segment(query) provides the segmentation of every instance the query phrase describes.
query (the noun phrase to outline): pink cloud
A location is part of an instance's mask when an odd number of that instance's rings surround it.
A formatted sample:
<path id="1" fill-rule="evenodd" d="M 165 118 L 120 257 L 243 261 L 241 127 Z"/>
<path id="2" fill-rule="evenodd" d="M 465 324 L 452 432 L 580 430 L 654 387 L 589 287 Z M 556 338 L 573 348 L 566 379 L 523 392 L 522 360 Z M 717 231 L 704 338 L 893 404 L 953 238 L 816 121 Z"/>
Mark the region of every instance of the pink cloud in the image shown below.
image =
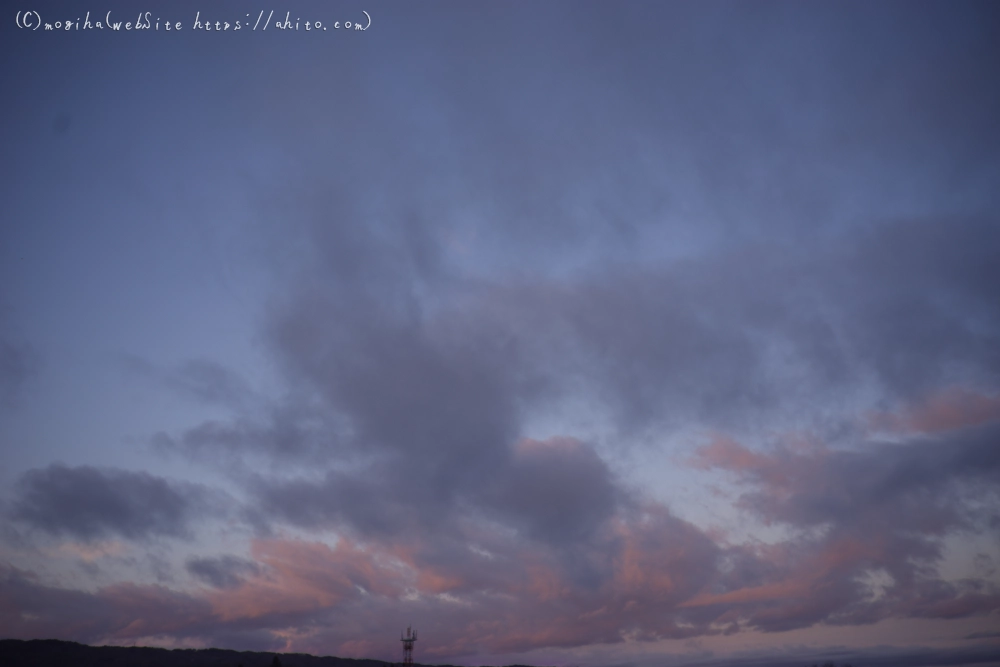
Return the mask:
<path id="1" fill-rule="evenodd" d="M 120 556 L 129 551 L 129 547 L 125 542 L 118 540 L 108 540 L 93 543 L 81 542 L 64 542 L 58 546 L 58 552 L 68 555 L 87 563 L 91 563 L 102 558 Z"/>
<path id="2" fill-rule="evenodd" d="M 983 393 L 959 387 L 954 387 L 929 397 L 920 402 L 909 405 L 896 412 L 881 412 L 873 413 L 868 416 L 869 428 L 875 431 L 889 431 L 907 434 L 934 434 L 982 424 L 1000 419 L 1000 395 Z"/>
<path id="3" fill-rule="evenodd" d="M 377 555 L 343 538 L 332 548 L 323 543 L 292 540 L 254 540 L 252 547 L 253 557 L 266 568 L 235 589 L 212 592 L 208 597 L 216 614 L 223 620 L 315 611 L 334 606 L 368 593 L 396 597 L 402 592 L 403 578 L 398 571 L 380 561 Z"/>
<path id="4" fill-rule="evenodd" d="M 734 440 L 724 435 L 715 435 L 709 443 L 699 447 L 691 461 L 692 465 L 701 469 L 720 468 L 742 471 L 756 471 L 766 468 L 769 463 L 769 459 L 750 450 Z"/>
<path id="5" fill-rule="evenodd" d="M 999 610 L 996 585 L 979 578 L 976 592 L 964 592 L 961 586 L 938 579 L 936 567 L 942 556 L 941 537 L 955 531 L 976 530 L 979 502 L 989 502 L 987 495 L 970 504 L 966 491 L 989 476 L 997 464 L 990 433 L 974 433 L 950 441 L 925 439 L 906 445 L 873 445 L 862 451 L 835 450 L 815 443 L 794 447 L 786 440 L 759 452 L 729 438 L 717 437 L 696 451 L 691 464 L 706 469 L 720 469 L 734 473 L 741 486 L 737 503 L 766 523 L 781 523 L 794 530 L 791 537 L 778 545 L 742 546 L 728 550 L 731 567 L 708 589 L 680 604 L 680 608 L 735 609 L 751 626 L 767 630 L 784 630 L 825 620 L 831 623 L 867 623 L 894 616 L 959 617 Z M 874 595 L 866 578 L 872 572 L 883 572 L 884 583 Z"/>

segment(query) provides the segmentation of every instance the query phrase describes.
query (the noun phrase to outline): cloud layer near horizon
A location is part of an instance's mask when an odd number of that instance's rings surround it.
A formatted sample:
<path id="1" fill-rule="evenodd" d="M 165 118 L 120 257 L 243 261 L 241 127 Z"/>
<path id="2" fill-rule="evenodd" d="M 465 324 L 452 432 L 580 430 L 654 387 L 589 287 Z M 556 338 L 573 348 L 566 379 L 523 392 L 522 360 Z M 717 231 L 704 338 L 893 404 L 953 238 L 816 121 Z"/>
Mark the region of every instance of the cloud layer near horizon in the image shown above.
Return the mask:
<path id="1" fill-rule="evenodd" d="M 813 530 L 776 543 L 728 544 L 673 516 L 662 504 L 640 502 L 615 483 L 591 449 L 574 440 L 520 441 L 513 453 L 507 483 L 465 499 L 467 508 L 431 523 L 384 496 L 363 493 L 365 510 L 335 512 L 337 504 L 352 506 L 339 478 L 267 488 L 258 503 L 286 521 L 358 534 L 356 539 L 343 537 L 334 545 L 293 537 L 254 538 L 249 559 L 230 557 L 191 559 L 186 567 L 203 585 L 183 594 L 162 585 L 117 584 L 88 594 L 44 586 L 28 573 L 9 567 L 4 574 L 5 625 L 21 636 L 61 636 L 82 641 L 125 640 L 163 635 L 205 641 L 237 640 L 261 648 L 281 648 L 273 628 L 294 628 L 303 638 L 293 646 L 315 650 L 333 641 L 343 651 L 365 653 L 350 639 L 361 628 L 378 625 L 385 614 L 426 618 L 436 641 L 431 656 L 452 656 L 484 649 L 497 653 L 630 640 L 692 637 L 749 630 L 778 631 L 827 624 L 867 624 L 891 617 L 956 618 L 993 612 L 1000 602 L 993 561 L 981 559 L 979 575 L 949 583 L 935 574 L 944 534 L 997 529 L 997 424 L 987 425 L 902 444 L 869 443 L 860 451 L 835 451 L 818 444 L 782 444 L 763 454 L 720 438 L 697 449 L 693 466 L 728 469 L 751 484 L 738 503 L 770 522 Z M 169 483 L 151 479 L 146 485 L 126 487 L 140 505 L 156 502 Z M 126 538 L 135 537 L 130 515 L 109 512 L 105 528 Z M 21 522 L 52 530 L 48 515 L 21 511 Z M 66 621 L 82 608 L 92 609 L 67 635 Z M 40 475 L 29 472 L 30 494 L 41 495 Z M 97 534 L 90 521 L 81 519 L 80 538 Z M 293 507 L 320 507 L 316 514 L 294 513 Z M 96 502 L 79 487 L 81 504 Z M 94 470 L 77 471 L 83 479 L 94 478 Z"/>
<path id="2" fill-rule="evenodd" d="M 3 432 L 5 458 L 21 444 L 64 437 L 48 458 L 12 467 L 0 527 L 0 624 L 10 636 L 285 650 L 394 659 L 396 627 L 419 619 L 421 660 L 440 661 L 573 650 L 576 662 L 608 661 L 600 647 L 718 641 L 914 619 L 934 620 L 954 641 L 994 641 L 977 628 L 1000 614 L 1000 307 L 999 132 L 1000 99 L 993 70 L 995 13 L 973 3 L 948 16 L 939 7 L 824 10 L 775 4 L 714 9 L 550 5 L 534 19 L 521 10 L 440 5 L 425 15 L 400 6 L 384 37 L 339 44 L 337 89 L 315 83 L 320 70 L 289 65 L 335 54 L 315 42 L 263 48 L 189 40 L 186 60 L 216 64 L 184 97 L 175 46 L 151 45 L 143 63 L 168 83 L 113 117 L 127 133 L 138 117 L 163 123 L 141 149 L 118 146 L 136 166 L 144 210 L 162 206 L 172 231 L 83 205 L 93 231 L 51 224 L 77 242 L 54 279 L 70 296 L 57 297 L 28 261 L 11 270 L 11 293 L 28 335 L 0 323 L 0 406 L 53 420 Z M 85 392 L 58 392 L 110 348 L 122 375 L 110 391 L 87 375 L 84 391 L 109 392 L 104 412 L 64 431 Z M 81 119 L 57 135 L 82 156 L 95 154 L 100 114 L 75 97 Z M 128 465 L 92 443 L 119 419 L 132 439 Z M 30 257 L 36 233 L 21 222 L 4 234 Z M 89 168 L 72 161 L 61 179 L 91 189 Z M 247 339 L 259 357 L 237 364 L 227 355 Z M 16 144 L 38 189 L 50 177 Z M 65 215 L 47 198 L 31 216 L 60 221 Z M 91 50 L 82 68 L 112 67 L 111 55 Z M 104 178 L 131 182 L 116 161 L 98 169 Z M 129 413 L 144 391 L 156 396 L 140 420 Z M 257 75 L 273 82 L 266 98 L 250 91 Z M 36 67 L 51 74 L 67 62 L 50 55 Z M 27 216 L 28 200 L 9 187 L 14 209 Z M 131 226 L 159 235 L 150 251 Z M 240 134 L 267 128 L 253 150 Z M 67 364 L 36 365 L 36 350 Z M 67 37 L 66 55 L 91 47 Z M 53 160 L 63 145 L 39 143 Z M 90 237 L 118 241 L 114 254 Z M 210 239 L 225 249 L 205 259 Z M 170 102 L 186 112 L 164 117 Z"/>

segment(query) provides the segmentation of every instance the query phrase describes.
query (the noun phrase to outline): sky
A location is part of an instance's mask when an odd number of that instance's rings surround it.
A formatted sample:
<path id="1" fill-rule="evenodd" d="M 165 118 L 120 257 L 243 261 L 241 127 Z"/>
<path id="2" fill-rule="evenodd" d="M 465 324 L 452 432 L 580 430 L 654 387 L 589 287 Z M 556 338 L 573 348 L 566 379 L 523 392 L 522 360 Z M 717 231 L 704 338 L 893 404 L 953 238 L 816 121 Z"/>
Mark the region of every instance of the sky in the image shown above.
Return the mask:
<path id="1" fill-rule="evenodd" d="M 0 637 L 55 638 L 92 644 L 223 648 L 401 660 L 400 630 L 417 628 L 416 662 L 456 665 L 798 667 L 829 661 L 862 667 L 1000 665 L 1000 41 L 1000 12 L 994 2 L 284 2 L 38 2 L 4 11 L 0 66 L 3 167 L 0 183 Z"/>

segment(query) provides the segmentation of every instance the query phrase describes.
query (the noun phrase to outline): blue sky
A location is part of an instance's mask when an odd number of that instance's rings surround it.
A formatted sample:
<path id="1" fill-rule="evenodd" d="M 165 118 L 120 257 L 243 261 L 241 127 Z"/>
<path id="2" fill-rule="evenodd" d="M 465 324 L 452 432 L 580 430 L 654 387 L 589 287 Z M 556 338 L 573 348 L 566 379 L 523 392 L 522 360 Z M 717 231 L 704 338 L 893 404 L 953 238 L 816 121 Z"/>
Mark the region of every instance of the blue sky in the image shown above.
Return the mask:
<path id="1" fill-rule="evenodd" d="M 181 21 L 181 31 L 23 30 L 8 16 L 2 45 L 4 171 L 0 230 L 0 614 L 3 636 L 165 646 L 209 646 L 397 659 L 396 631 L 412 622 L 421 632 L 417 661 L 461 664 L 632 665 L 844 662 L 937 665 L 996 663 L 1000 601 L 1000 309 L 1000 156 L 997 12 L 991 3 L 298 3 L 273 5 L 151 3 L 150 19 Z M 326 24 L 327 31 L 194 31 L 193 20 L 255 21 L 260 10 Z M 135 4 L 46 4 L 34 8 L 43 23 L 111 15 L 134 21 Z M 368 31 L 335 29 L 334 21 L 368 21 Z"/>

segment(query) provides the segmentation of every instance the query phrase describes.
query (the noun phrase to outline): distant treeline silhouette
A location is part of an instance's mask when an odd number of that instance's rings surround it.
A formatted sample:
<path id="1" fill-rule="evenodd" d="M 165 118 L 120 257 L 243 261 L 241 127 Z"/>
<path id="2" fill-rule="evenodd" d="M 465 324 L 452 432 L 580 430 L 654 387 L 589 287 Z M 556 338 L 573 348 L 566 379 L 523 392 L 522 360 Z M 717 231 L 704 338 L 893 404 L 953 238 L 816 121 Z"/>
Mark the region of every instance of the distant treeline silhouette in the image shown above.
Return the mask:
<path id="1" fill-rule="evenodd" d="M 391 667 L 395 664 L 376 660 L 329 657 L 319 657 L 307 654 L 276 654 L 272 652 L 255 652 L 218 649 L 168 649 L 144 647 L 93 646 L 58 640 L 0 640 L 0 664 L 4 667 Z"/>
<path id="2" fill-rule="evenodd" d="M 329 656 L 320 657 L 307 654 L 239 651 L 219 649 L 170 649 L 144 647 L 91 646 L 62 640 L 8 640 L 0 640 L 0 666 L 5 667 L 397 667 L 398 663 L 367 659 L 354 659 Z M 514 665 L 510 667 L 529 667 L 522 665 Z M 436 667 L 452 667 L 444 664 Z M 425 667 L 415 663 L 414 667 Z"/>

